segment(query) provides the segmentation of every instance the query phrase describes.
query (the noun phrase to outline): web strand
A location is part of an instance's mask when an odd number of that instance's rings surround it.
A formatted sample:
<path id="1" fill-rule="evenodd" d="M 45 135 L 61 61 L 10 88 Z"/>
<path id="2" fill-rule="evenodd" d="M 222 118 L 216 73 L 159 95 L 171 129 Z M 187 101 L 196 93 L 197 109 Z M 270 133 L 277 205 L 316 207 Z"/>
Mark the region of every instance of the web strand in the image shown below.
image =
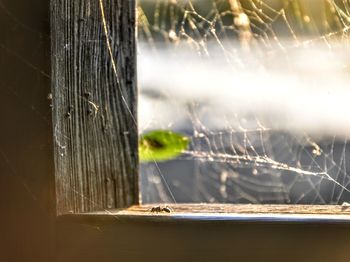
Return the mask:
<path id="1" fill-rule="evenodd" d="M 348 55 L 348 37 L 350 22 L 349 1 L 320 1 L 318 8 L 304 1 L 265 1 L 261 0 L 245 1 L 220 0 L 192 1 L 143 1 L 139 2 L 139 54 L 141 102 L 149 112 L 140 117 L 140 132 L 156 129 L 171 129 L 185 134 L 191 138 L 191 146 L 183 155 L 169 163 L 157 163 L 157 169 L 162 171 L 161 183 L 147 172 L 147 163 L 143 170 L 148 190 L 144 190 L 144 195 L 153 194 L 150 201 L 155 201 L 157 195 L 169 195 L 179 201 L 197 201 L 247 203 L 287 203 L 328 204 L 341 203 L 350 199 L 349 188 L 347 130 L 337 132 L 348 124 L 339 120 L 339 129 L 336 120 L 338 116 L 345 115 L 348 109 L 339 94 L 339 102 L 328 109 L 327 95 L 321 93 L 326 89 L 321 86 L 311 92 L 308 86 L 301 88 L 304 84 L 326 75 L 338 83 L 331 92 L 348 92 L 339 79 L 349 80 L 345 71 L 350 65 L 340 57 Z M 317 128 L 295 117 L 294 110 L 300 110 L 301 114 L 315 111 L 315 117 L 310 116 L 310 120 L 330 117 L 329 124 Z M 266 108 L 275 105 L 286 106 L 281 101 L 278 105 L 278 99 L 290 100 L 292 109 L 284 114 L 279 110 L 269 115 Z M 188 177 L 166 168 L 175 165 Z M 287 86 L 298 88 L 283 96 Z M 300 126 L 293 126 L 288 118 L 301 123 Z M 255 98 L 253 93 L 264 102 L 263 106 L 258 104 L 259 100 Z M 186 170 L 181 167 L 191 165 L 195 167 Z M 301 61 L 299 57 L 309 55 L 307 59 Z M 227 74 L 237 81 L 226 79 Z M 156 73 L 145 70 L 145 65 Z M 254 107 L 264 108 L 263 113 Z M 220 86 L 230 86 L 231 91 Z M 335 65 L 327 67 L 331 60 Z M 251 88 L 251 92 L 239 92 Z M 239 101 L 245 100 L 249 107 Z M 336 85 L 329 81 L 329 87 Z M 258 91 L 266 87 L 266 92 Z M 260 76 L 261 80 L 252 81 Z M 163 181 L 170 177 L 172 181 Z M 254 84 L 260 87 L 254 89 Z"/>

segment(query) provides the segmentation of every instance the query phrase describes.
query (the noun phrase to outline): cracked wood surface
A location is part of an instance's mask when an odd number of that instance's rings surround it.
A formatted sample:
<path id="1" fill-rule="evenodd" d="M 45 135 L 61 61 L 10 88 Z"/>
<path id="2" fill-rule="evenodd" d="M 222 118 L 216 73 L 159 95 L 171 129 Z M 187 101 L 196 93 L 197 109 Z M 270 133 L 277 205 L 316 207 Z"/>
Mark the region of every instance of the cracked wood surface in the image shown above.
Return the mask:
<path id="1" fill-rule="evenodd" d="M 68 0 L 51 0 L 52 70 L 53 126 L 54 130 L 57 213 L 61 214 L 93 211 L 114 208 L 123 208 L 139 202 L 138 177 L 138 140 L 136 115 L 137 105 L 135 34 L 135 1 L 125 0 L 82 0 L 78 1 Z"/>

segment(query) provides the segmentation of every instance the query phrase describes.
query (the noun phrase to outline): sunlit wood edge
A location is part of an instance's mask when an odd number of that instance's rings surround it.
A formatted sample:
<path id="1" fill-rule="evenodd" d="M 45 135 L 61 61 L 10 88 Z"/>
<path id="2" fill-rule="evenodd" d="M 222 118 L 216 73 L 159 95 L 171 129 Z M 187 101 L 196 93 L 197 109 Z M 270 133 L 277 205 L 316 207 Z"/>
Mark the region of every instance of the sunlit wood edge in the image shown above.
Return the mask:
<path id="1" fill-rule="evenodd" d="M 192 222 L 197 221 L 250 222 L 275 222 L 298 223 L 350 223 L 350 206 L 346 205 L 273 205 L 239 204 L 162 204 L 135 205 L 125 209 L 115 210 L 108 210 L 85 213 L 67 214 L 59 217 L 62 219 L 68 219 L 77 220 L 83 222 L 118 222 L 133 221 L 144 222 L 151 221 L 176 222 L 185 221 Z M 152 208 L 157 206 L 163 207 L 168 207 L 171 212 L 152 212 Z"/>

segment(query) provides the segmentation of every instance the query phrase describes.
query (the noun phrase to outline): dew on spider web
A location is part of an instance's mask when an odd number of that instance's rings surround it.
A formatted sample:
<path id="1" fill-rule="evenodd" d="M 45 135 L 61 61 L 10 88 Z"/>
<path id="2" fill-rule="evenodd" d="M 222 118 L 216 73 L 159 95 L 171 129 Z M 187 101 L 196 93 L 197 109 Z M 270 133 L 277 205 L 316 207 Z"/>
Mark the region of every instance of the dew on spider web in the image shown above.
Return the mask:
<path id="1" fill-rule="evenodd" d="M 191 138 L 191 146 L 179 158 L 165 162 L 141 164 L 143 202 L 207 202 L 336 204 L 350 201 L 347 138 L 350 128 L 348 98 L 350 94 L 348 86 L 350 53 L 348 35 L 350 20 L 350 1 L 309 1 L 255 0 L 155 1 L 139 1 L 138 12 L 139 65 L 140 98 L 139 117 L 141 133 L 156 129 L 175 130 Z"/>

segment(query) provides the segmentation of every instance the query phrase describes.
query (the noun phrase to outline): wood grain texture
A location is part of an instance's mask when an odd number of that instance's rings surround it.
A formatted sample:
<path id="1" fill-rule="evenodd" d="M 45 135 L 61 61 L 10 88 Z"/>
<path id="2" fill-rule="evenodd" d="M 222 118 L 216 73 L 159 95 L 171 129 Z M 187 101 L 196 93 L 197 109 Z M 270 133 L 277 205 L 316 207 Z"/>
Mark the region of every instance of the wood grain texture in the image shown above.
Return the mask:
<path id="1" fill-rule="evenodd" d="M 160 207 L 169 206 L 172 210 L 171 214 L 175 215 L 176 214 L 303 214 L 326 215 L 324 214 L 333 215 L 339 214 L 344 215 L 350 215 L 350 206 L 344 205 L 292 205 L 264 204 L 260 205 L 256 204 L 206 204 L 161 204 Z M 135 212 L 138 213 L 144 213 L 149 212 L 149 209 L 158 205 L 135 205 L 123 211 L 118 211 L 122 213 L 124 212 L 131 213 Z"/>
<path id="2" fill-rule="evenodd" d="M 147 221 L 166 222 L 181 222 L 186 221 L 198 222 L 202 221 L 207 222 L 212 221 L 225 222 L 291 222 L 314 223 L 350 223 L 350 207 L 347 205 L 276 205 L 232 204 L 155 204 L 153 205 L 138 205 L 132 206 L 126 209 L 95 212 L 65 216 L 64 219 L 83 222 L 84 223 L 103 223 L 107 222 L 116 223 L 123 221 L 138 221 L 143 223 Z M 162 212 L 151 212 L 158 209 L 153 207 L 155 207 L 161 207 Z"/>
<path id="3" fill-rule="evenodd" d="M 136 119 L 137 102 L 135 36 L 135 0 L 51 0 L 52 73 L 53 124 L 54 130 L 57 213 L 62 214 L 128 207 L 139 202 L 138 175 L 138 139 Z"/>

